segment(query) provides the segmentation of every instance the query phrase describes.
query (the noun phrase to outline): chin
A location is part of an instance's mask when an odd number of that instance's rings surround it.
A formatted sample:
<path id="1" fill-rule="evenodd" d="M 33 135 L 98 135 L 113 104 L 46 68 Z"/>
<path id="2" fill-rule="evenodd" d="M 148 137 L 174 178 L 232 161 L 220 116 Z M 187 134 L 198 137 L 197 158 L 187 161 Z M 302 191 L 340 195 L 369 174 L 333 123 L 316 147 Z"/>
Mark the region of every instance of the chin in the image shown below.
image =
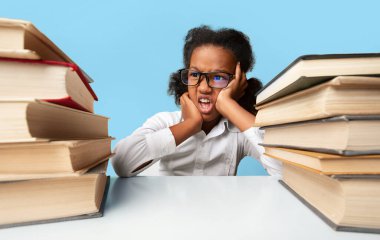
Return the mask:
<path id="1" fill-rule="evenodd" d="M 218 119 L 220 119 L 220 115 L 218 114 L 202 114 L 203 121 L 206 122 L 210 122 L 214 121 Z"/>

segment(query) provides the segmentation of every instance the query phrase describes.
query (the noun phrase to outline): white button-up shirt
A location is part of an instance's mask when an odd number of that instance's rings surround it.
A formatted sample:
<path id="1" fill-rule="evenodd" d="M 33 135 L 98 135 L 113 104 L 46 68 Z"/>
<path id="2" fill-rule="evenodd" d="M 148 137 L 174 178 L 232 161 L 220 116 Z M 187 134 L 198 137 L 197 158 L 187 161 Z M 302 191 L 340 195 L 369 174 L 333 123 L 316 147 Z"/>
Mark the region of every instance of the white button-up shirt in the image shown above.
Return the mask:
<path id="1" fill-rule="evenodd" d="M 263 135 L 263 131 L 251 126 L 247 131 L 241 132 L 225 118 L 222 118 L 218 124 L 206 135 L 202 130 L 177 146 L 173 135 L 169 127 L 181 122 L 181 112 L 161 112 L 148 119 L 142 126 L 136 130 L 129 136 L 119 141 L 114 150 L 115 156 L 111 159 L 115 172 L 120 176 L 128 177 L 136 175 L 156 162 L 160 160 L 159 175 L 236 175 L 237 170 L 240 160 L 246 156 L 250 156 L 260 161 L 270 175 L 281 176 L 281 162 L 263 155 L 264 148 L 257 143 L 262 142 Z M 134 172 L 138 167 L 150 161 L 153 161 L 144 168 Z"/>

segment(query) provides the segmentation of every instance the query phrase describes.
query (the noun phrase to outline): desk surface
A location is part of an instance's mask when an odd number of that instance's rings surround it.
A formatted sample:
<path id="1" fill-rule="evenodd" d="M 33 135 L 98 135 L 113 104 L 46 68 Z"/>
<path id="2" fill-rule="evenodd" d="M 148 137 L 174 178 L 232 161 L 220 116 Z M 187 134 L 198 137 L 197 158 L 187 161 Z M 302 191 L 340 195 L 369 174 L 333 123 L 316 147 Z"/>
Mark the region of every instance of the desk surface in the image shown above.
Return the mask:
<path id="1" fill-rule="evenodd" d="M 99 218 L 4 229 L 0 230 L 0 239 L 93 239 L 156 239 L 246 239 L 361 239 L 380 239 L 379 235 L 358 233 L 340 232 L 335 232 L 274 179 L 270 177 L 137 177 L 128 179 L 112 178 L 104 216 Z"/>

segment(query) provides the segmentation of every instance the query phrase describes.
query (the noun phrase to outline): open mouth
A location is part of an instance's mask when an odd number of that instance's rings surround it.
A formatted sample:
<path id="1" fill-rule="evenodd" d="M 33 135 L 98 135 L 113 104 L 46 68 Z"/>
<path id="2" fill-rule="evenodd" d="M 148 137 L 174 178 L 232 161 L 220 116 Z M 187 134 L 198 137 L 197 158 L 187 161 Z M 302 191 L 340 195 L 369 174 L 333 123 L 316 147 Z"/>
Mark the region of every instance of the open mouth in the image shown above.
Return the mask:
<path id="1" fill-rule="evenodd" d="M 213 105 L 210 98 L 204 97 L 199 97 L 198 100 L 199 109 L 201 113 L 206 114 L 210 113 L 213 107 Z"/>

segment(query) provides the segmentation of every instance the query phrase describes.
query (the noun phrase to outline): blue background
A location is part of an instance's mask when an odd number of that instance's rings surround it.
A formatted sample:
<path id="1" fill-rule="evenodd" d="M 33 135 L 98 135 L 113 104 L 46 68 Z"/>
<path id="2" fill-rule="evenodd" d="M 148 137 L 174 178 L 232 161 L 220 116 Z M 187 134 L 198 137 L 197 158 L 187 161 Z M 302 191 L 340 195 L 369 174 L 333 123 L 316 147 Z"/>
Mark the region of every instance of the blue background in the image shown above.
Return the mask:
<path id="1" fill-rule="evenodd" d="M 189 1 L 156 1 L 152 0 L 104 1 L 67 0 L 63 1 L 12 1 L 1 1 L 1 17 L 18 18 L 31 21 L 64 51 L 96 81 L 92 85 L 99 98 L 95 106 L 96 113 L 110 117 L 110 134 L 118 140 L 128 135 L 149 117 L 157 112 L 178 110 L 173 101 L 166 93 L 169 74 L 182 67 L 182 49 L 184 36 L 190 28 L 204 24 L 217 28 L 222 27 L 231 27 L 242 31 L 250 36 L 257 62 L 255 68 L 248 76 L 255 76 L 266 83 L 298 56 L 308 54 L 380 52 L 380 1 L 323 0 L 315 1 L 216 1 L 197 0 Z M 238 169 L 238 175 L 264 175 L 265 173 L 257 161 L 245 158 Z M 111 168 L 108 173 L 114 174 Z"/>

